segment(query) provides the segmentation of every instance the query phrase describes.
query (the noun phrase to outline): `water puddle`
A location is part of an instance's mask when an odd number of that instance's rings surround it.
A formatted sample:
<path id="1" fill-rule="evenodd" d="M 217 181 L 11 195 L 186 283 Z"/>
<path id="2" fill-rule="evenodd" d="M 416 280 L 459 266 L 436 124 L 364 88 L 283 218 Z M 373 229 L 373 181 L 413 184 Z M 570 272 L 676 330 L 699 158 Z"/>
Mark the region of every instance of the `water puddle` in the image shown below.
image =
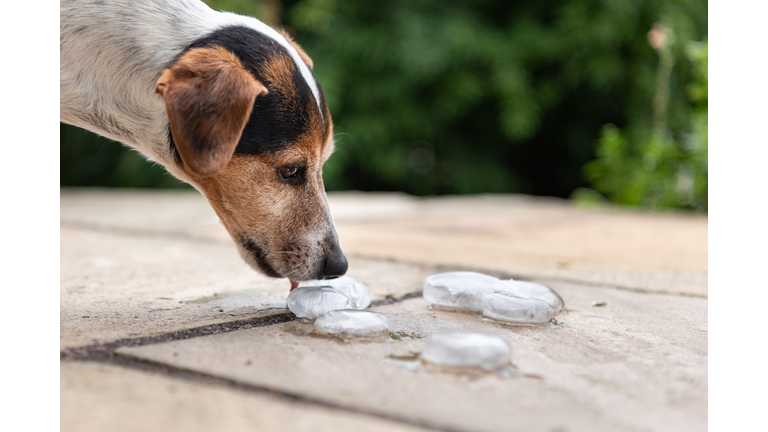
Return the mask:
<path id="1" fill-rule="evenodd" d="M 404 331 L 390 331 L 386 337 L 358 337 L 344 336 L 332 334 L 317 332 L 314 326 L 314 321 L 306 318 L 301 318 L 287 324 L 283 328 L 284 332 L 297 336 L 307 336 L 316 338 L 348 343 L 353 342 L 390 342 L 407 341 L 424 338 L 425 335 L 418 333 L 411 333 Z"/>
<path id="2" fill-rule="evenodd" d="M 415 372 L 424 369 L 420 357 L 420 353 L 413 353 L 413 352 L 406 355 L 399 356 L 395 355 L 390 355 L 382 361 L 386 363 L 393 364 Z"/>
<path id="3" fill-rule="evenodd" d="M 233 291 L 217 293 L 211 296 L 199 297 L 181 300 L 180 303 L 185 304 L 191 304 L 222 308 L 238 308 L 249 307 L 261 309 L 286 309 L 285 299 L 272 298 L 259 291 L 244 290 L 242 291 Z"/>
<path id="4" fill-rule="evenodd" d="M 215 295 L 204 297 L 196 298 L 188 300 L 183 300 L 179 303 L 194 304 L 203 304 L 214 303 L 225 299 L 230 296 L 226 294 L 220 294 L 216 293 Z"/>
<path id="5" fill-rule="evenodd" d="M 498 325 L 503 328 L 511 329 L 514 328 L 518 329 L 525 328 L 552 329 L 563 327 L 563 323 L 559 321 L 555 318 L 552 318 L 549 322 L 537 324 L 533 323 L 514 323 L 492 319 L 493 318 L 482 317 L 483 321 L 491 322 Z"/>
<path id="6" fill-rule="evenodd" d="M 430 311 L 438 311 L 447 313 L 466 314 L 476 316 L 485 321 L 497 324 L 505 328 L 529 328 L 552 329 L 558 328 L 563 326 L 562 322 L 557 320 L 557 317 L 553 317 L 550 321 L 542 323 L 526 322 L 512 322 L 504 321 L 484 316 L 481 312 L 477 312 L 468 310 L 462 310 L 434 304 L 427 307 Z M 567 314 L 568 310 L 564 309 L 563 312 Z"/>
<path id="7" fill-rule="evenodd" d="M 421 353 L 417 352 L 410 352 L 405 355 L 390 355 L 382 361 L 385 363 L 392 364 L 414 372 L 422 372 L 445 373 L 473 378 L 480 378 L 486 376 L 496 376 L 500 378 L 525 377 L 529 378 L 544 379 L 538 375 L 521 373 L 511 362 L 506 366 L 496 371 L 486 371 L 480 368 L 472 367 L 465 367 L 447 366 L 428 362 L 421 358 Z"/>
<path id="8" fill-rule="evenodd" d="M 300 318 L 296 320 L 288 323 L 283 327 L 283 331 L 290 334 L 297 336 L 306 336 L 310 334 L 313 330 L 313 320 L 305 318 Z"/>

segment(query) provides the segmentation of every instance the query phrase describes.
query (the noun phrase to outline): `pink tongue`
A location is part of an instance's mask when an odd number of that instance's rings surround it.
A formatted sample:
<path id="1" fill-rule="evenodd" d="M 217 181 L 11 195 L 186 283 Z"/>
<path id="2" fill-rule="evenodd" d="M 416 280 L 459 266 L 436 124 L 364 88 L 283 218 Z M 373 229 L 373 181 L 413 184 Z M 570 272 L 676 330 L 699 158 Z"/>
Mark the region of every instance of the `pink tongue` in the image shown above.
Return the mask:
<path id="1" fill-rule="evenodd" d="M 291 285 L 290 292 L 291 292 L 298 287 L 299 283 L 298 281 L 290 280 L 289 278 Z"/>

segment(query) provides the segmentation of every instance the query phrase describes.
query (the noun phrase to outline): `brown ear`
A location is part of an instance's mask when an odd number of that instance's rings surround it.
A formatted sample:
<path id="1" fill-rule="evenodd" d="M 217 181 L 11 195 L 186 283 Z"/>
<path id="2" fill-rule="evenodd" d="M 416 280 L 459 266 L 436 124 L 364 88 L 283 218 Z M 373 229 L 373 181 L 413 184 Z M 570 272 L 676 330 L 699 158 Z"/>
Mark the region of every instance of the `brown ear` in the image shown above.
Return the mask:
<path id="1" fill-rule="evenodd" d="M 313 68 L 313 62 L 310 58 L 300 46 L 294 41 L 292 37 L 288 31 L 282 28 L 275 28 L 275 30 L 283 36 L 284 36 L 287 41 L 295 48 L 299 55 L 302 60 L 306 63 L 310 70 L 314 69 Z"/>
<path id="2" fill-rule="evenodd" d="M 249 73 L 234 54 L 221 47 L 208 48 L 194 48 L 187 52 L 172 66 L 164 70 L 156 85 L 154 92 L 163 95 L 174 141 L 184 163 L 193 173 L 203 176 L 209 176 L 223 169 L 231 158 L 240 139 L 243 130 L 249 118 L 256 97 L 267 94 L 267 88 Z"/>

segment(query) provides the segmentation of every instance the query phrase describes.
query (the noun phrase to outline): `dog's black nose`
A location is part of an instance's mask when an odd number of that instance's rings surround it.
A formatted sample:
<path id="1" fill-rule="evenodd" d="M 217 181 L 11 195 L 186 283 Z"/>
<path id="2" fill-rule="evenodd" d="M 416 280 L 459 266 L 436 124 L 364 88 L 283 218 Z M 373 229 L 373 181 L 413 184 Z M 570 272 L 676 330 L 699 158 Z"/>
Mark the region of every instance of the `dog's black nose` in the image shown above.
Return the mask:
<path id="1" fill-rule="evenodd" d="M 339 252 L 337 253 L 329 254 L 326 259 L 324 268 L 323 272 L 324 278 L 328 279 L 343 276 L 346 272 L 348 268 L 348 263 L 346 258 L 343 253 Z"/>

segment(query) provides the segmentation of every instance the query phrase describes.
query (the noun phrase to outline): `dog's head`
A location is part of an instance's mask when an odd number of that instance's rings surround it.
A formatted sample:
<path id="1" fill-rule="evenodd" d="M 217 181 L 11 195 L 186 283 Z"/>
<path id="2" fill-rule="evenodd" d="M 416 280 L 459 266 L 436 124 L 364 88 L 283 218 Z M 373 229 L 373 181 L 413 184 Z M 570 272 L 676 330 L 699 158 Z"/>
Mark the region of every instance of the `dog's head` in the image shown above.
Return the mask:
<path id="1" fill-rule="evenodd" d="M 192 44 L 158 79 L 155 91 L 163 97 L 170 123 L 171 141 L 177 155 L 177 169 L 205 195 L 237 245 L 244 260 L 254 268 L 271 277 L 286 277 L 294 281 L 328 278 L 343 275 L 347 269 L 347 261 L 339 245 L 337 234 L 328 206 L 322 178 L 322 166 L 334 149 L 332 124 L 329 111 L 320 88 L 311 72 L 312 62 L 301 49 L 287 37 L 284 42 L 245 27 L 233 27 L 220 30 Z"/>

